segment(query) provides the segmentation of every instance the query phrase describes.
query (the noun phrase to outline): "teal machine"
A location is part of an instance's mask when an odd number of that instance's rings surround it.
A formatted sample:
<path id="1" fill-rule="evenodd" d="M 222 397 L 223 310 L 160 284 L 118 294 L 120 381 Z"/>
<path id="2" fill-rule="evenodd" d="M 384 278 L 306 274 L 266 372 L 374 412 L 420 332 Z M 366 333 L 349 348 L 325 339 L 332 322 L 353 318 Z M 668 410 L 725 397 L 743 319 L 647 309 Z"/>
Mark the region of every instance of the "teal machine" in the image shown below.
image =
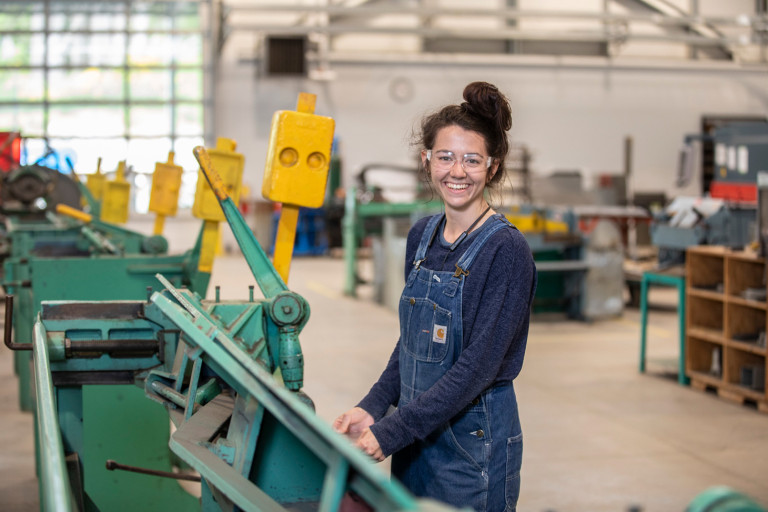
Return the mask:
<path id="1" fill-rule="evenodd" d="M 3 289 L 17 297 L 14 326 L 19 336 L 29 340 L 34 319 L 39 311 L 41 300 L 92 299 L 135 299 L 145 295 L 147 287 L 155 286 L 154 273 L 163 270 L 179 284 L 204 293 L 211 273 L 198 271 L 197 267 L 200 251 L 200 239 L 194 248 L 181 255 L 169 256 L 167 239 L 158 235 L 148 236 L 98 220 L 100 205 L 80 182 L 56 171 L 36 164 L 17 168 L 4 177 L 0 191 L 0 209 L 4 216 Z M 19 405 L 23 411 L 33 410 L 34 398 L 31 374 L 31 358 L 26 354 L 15 354 L 14 369 L 19 378 Z M 58 207 L 65 206 L 70 211 L 79 206 L 82 193 L 94 214 L 88 222 L 55 213 Z"/>
<path id="2" fill-rule="evenodd" d="M 202 300 L 199 294 L 179 286 L 161 272 L 156 275 L 157 290 L 141 300 L 103 301 L 43 301 L 30 340 L 12 341 L 7 327 L 4 342 L 12 349 L 33 351 L 37 392 L 36 408 L 40 456 L 41 508 L 45 510 L 141 510 L 182 509 L 192 501 L 197 510 L 211 511 L 358 510 L 450 510 L 438 503 L 417 499 L 379 470 L 370 459 L 314 415 L 311 400 L 303 394 L 303 359 L 298 336 L 309 318 L 310 306 L 301 296 L 289 290 L 281 276 L 267 258 L 233 202 L 220 185 L 201 147 L 195 151 L 264 298 L 241 300 Z M 169 444 L 173 453 L 195 472 L 191 475 L 138 466 L 128 454 L 121 460 L 107 460 L 113 446 L 124 443 L 116 434 L 101 447 L 91 446 L 92 420 L 85 408 L 85 397 L 95 385 L 131 382 L 150 399 L 145 401 L 167 412 L 174 427 Z M 112 508 L 99 506 L 88 483 L 94 469 L 83 464 L 93 450 L 98 450 L 102 466 L 125 470 L 112 473 L 139 480 L 147 490 L 164 482 L 178 486 L 175 478 L 200 479 L 200 499 L 180 500 L 172 505 L 150 501 L 141 491 L 130 495 L 120 490 L 123 502 Z M 126 402 L 112 394 L 118 406 L 109 425 L 127 423 L 140 430 L 144 423 L 118 407 Z M 6 317 L 13 308 L 12 298 L 6 298 Z"/>
<path id="3" fill-rule="evenodd" d="M 29 340 L 34 319 L 39 310 L 41 300 L 134 299 L 145 296 L 149 287 L 157 286 L 153 275 L 161 271 L 167 274 L 173 281 L 202 293 L 207 289 L 210 274 L 198 271 L 197 267 L 200 251 L 199 238 L 195 247 L 182 255 L 167 255 L 167 242 L 163 236 L 147 236 L 96 220 L 86 223 L 49 212 L 43 220 L 28 220 L 11 217 L 6 220 L 6 234 L 10 252 L 4 263 L 3 286 L 6 292 L 18 297 L 14 325 L 19 336 Z M 31 411 L 33 403 L 29 364 L 31 359 L 23 354 L 16 354 L 15 368 L 20 380 L 20 408 Z"/>
<path id="4" fill-rule="evenodd" d="M 3 183 L 3 200 L 5 253 L 2 284 L 7 294 L 15 298 L 15 305 L 6 322 L 6 328 L 14 327 L 17 339 L 30 340 L 33 336 L 33 326 L 44 300 L 135 300 L 146 298 L 153 288 L 160 286 L 154 276 L 161 271 L 171 283 L 205 294 L 211 273 L 199 270 L 200 236 L 194 248 L 180 255 L 167 255 L 167 240 L 161 236 L 146 236 L 94 218 L 84 221 L 53 213 L 56 205 L 79 206 L 81 191 L 97 213 L 99 206 L 85 189 L 65 175 L 37 166 L 18 168 Z M 188 509 L 196 504 L 175 482 L 160 481 L 149 487 L 132 475 L 116 475 L 105 470 L 101 451 L 106 443 L 118 438 L 122 441 L 109 452 L 114 458 L 129 457 L 134 463 L 168 471 L 178 462 L 167 447 L 169 435 L 167 415 L 161 407 L 145 400 L 141 391 L 123 371 L 101 374 L 74 402 L 63 398 L 62 407 L 75 407 L 82 411 L 87 431 L 79 458 L 89 477 L 86 482 L 93 503 L 103 510 L 120 510 L 126 496 L 140 494 L 153 503 Z M 19 405 L 22 410 L 35 412 L 35 386 L 30 352 L 15 352 L 14 367 L 19 380 Z M 38 469 L 44 457 L 37 448 Z M 131 421 L 116 421 L 127 414 Z"/>

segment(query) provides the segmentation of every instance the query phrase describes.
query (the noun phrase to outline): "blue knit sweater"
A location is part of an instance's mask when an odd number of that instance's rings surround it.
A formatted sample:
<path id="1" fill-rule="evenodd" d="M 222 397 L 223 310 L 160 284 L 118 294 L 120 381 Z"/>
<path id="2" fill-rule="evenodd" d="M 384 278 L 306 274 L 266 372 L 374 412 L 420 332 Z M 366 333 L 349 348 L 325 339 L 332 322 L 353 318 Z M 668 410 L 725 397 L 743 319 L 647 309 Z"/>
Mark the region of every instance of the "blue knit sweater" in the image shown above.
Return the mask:
<path id="1" fill-rule="evenodd" d="M 522 367 L 528 332 L 531 307 L 536 286 L 537 274 L 530 249 L 523 235 L 516 229 L 501 229 L 489 239 L 473 263 L 463 289 L 462 314 L 464 336 L 462 353 L 452 368 L 432 387 L 406 406 L 395 409 L 392 414 L 385 415 L 391 406 L 397 406 L 400 392 L 399 358 L 400 340 L 396 346 L 382 375 L 358 405 L 372 415 L 377 422 L 370 427 L 385 455 L 389 455 L 426 436 L 447 422 L 490 386 L 510 382 L 518 375 Z M 421 267 L 433 270 L 452 270 L 477 233 L 499 219 L 490 219 L 474 231 L 453 252 L 442 236 L 442 225 Z M 406 279 L 411 270 L 416 250 L 428 221 L 426 217 L 415 223 L 408 235 L 405 264 Z"/>

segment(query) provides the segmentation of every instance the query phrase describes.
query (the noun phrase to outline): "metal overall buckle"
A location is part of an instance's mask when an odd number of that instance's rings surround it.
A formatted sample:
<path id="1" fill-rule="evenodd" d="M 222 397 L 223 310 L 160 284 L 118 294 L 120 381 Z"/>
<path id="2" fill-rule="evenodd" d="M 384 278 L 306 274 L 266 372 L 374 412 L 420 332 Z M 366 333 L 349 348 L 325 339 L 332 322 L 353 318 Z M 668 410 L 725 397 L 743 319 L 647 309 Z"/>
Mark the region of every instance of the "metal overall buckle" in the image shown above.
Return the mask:
<path id="1" fill-rule="evenodd" d="M 456 269 L 456 270 L 453 276 L 458 278 L 462 276 L 468 276 L 470 271 L 462 269 L 458 264 L 455 265 Z"/>

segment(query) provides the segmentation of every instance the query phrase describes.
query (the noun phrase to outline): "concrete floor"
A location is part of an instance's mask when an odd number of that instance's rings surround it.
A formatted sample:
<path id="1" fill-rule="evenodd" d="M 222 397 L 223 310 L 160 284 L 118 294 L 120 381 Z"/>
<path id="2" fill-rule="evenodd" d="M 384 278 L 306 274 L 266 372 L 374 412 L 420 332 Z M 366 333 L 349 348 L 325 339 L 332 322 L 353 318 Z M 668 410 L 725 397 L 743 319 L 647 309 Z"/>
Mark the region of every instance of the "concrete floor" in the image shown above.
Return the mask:
<path id="1" fill-rule="evenodd" d="M 638 374 L 639 312 L 629 308 L 621 318 L 589 323 L 569 321 L 557 316 L 534 316 L 523 372 L 516 382 L 525 442 L 520 511 L 589 511 L 626 511 L 632 507 L 649 512 L 683 511 L 694 496 L 713 485 L 727 485 L 747 494 L 768 508 L 768 415 L 677 384 L 668 371 L 674 370 L 678 350 L 674 291 L 654 288 L 649 299 L 655 307 L 650 313 L 648 374 Z M 313 314 L 301 337 L 306 363 L 305 390 L 315 401 L 319 416 L 329 421 L 358 401 L 382 370 L 397 337 L 397 314 L 367 300 L 370 290 L 361 289 L 362 299 L 355 300 L 342 295 L 344 269 L 341 259 L 321 258 L 295 260 L 289 284 L 309 301 Z M 18 411 L 16 384 L 10 352 L 2 347 L 0 357 L 0 510 L 8 512 L 37 510 L 38 506 L 33 457 L 32 416 Z M 247 298 L 248 285 L 255 282 L 240 256 L 228 256 L 217 259 L 211 284 L 221 286 L 221 299 Z"/>

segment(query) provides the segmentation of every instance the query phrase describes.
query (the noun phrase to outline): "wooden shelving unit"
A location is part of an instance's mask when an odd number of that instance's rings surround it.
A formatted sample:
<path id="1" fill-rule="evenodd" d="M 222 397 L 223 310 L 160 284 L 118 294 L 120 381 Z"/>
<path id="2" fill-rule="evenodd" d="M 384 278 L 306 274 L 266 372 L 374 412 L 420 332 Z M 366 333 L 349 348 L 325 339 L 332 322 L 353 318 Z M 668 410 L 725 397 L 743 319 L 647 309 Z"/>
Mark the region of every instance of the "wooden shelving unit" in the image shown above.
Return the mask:
<path id="1" fill-rule="evenodd" d="M 766 261 L 749 252 L 734 251 L 718 246 L 698 246 L 687 249 L 686 266 L 686 374 L 691 380 L 691 386 L 700 389 L 714 389 L 719 396 L 741 403 L 754 402 L 760 411 L 768 413 L 768 398 L 766 380 L 768 373 L 768 352 L 766 348 L 766 331 L 768 327 L 766 300 Z"/>

